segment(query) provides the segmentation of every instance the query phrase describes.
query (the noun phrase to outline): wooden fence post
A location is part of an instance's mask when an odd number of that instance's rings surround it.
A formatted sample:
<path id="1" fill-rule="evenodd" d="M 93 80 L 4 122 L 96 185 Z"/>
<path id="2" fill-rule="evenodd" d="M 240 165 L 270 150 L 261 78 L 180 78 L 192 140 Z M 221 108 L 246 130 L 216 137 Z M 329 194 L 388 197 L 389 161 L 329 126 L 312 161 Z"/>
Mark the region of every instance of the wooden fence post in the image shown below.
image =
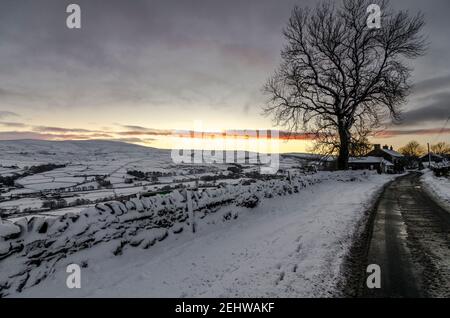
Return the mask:
<path id="1" fill-rule="evenodd" d="M 195 233 L 196 231 L 195 219 L 195 215 L 193 209 L 192 197 L 190 196 L 192 195 L 190 190 L 186 189 L 186 193 L 187 207 L 189 216 L 192 226 L 192 232 Z"/>

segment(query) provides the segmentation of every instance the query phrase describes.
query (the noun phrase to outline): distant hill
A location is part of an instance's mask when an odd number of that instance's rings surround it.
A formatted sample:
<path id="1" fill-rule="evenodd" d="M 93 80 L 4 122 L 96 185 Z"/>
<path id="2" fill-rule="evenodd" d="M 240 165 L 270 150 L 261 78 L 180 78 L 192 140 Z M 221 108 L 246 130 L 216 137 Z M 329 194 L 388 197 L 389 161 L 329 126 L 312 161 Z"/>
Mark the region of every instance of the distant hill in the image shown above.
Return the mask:
<path id="1" fill-rule="evenodd" d="M 170 150 L 149 147 L 117 141 L 101 140 L 77 140 L 55 141 L 23 139 L 25 140 L 0 140 L 0 158 L 4 164 L 14 164 L 15 161 L 22 162 L 26 161 L 35 162 L 65 162 L 81 160 L 96 160 L 110 158 L 121 158 L 125 157 L 132 158 L 141 158 L 147 156 L 151 158 L 155 158 L 170 161 Z M 306 161 L 317 160 L 321 159 L 319 155 L 303 153 L 287 153 L 281 155 L 280 159 L 284 161 L 289 160 Z"/>
<path id="2" fill-rule="evenodd" d="M 95 151 L 105 151 L 103 150 L 121 152 L 133 150 L 134 151 L 142 151 L 155 148 L 144 147 L 143 146 L 116 141 L 100 140 L 75 140 L 57 141 L 37 140 L 25 139 L 23 140 L 10 140 L 0 141 L 0 149 L 10 151 L 15 151 L 19 152 L 24 151 L 37 151 L 60 152 L 73 152 L 86 151 L 90 152 Z"/>
<path id="3" fill-rule="evenodd" d="M 14 140 L 0 141 L 0 159 L 11 161 L 17 160 L 22 161 L 26 160 L 52 162 L 60 161 L 64 162 L 81 159 L 93 159 L 112 156 L 117 157 L 125 156 L 130 157 L 134 155 L 141 157 L 147 155 L 169 155 L 169 151 L 155 148 L 148 147 L 116 141 L 98 140 L 75 140 L 59 141 L 31 140 L 27 139 L 25 140 Z"/>

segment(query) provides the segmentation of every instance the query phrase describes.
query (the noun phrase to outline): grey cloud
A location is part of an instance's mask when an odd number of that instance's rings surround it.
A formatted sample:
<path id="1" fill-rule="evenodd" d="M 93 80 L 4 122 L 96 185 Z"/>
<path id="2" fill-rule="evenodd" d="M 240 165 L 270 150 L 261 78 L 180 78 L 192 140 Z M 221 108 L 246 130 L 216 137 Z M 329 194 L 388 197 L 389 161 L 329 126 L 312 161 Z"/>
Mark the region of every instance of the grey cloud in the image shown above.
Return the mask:
<path id="1" fill-rule="evenodd" d="M 380 131 L 374 133 L 374 136 L 378 138 L 389 138 L 397 136 L 406 136 L 429 135 L 447 134 L 450 133 L 450 128 L 431 128 L 429 129 L 406 129 L 400 130 L 392 129 L 388 129 Z"/>
<path id="2" fill-rule="evenodd" d="M 82 10 L 82 30 L 68 30 L 65 26 L 65 7 L 70 1 L 25 1 L 18 2 L 8 1 L 0 3 L 0 35 L 2 39 L 0 57 L 5 62 L 5 69 L 0 76 L 0 82 L 8 75 L 9 86 L 15 90 L 20 89 L 21 95 L 8 94 L 8 102 L 21 107 L 82 107 L 86 105 L 108 105 L 126 102 L 141 105 L 157 106 L 177 103 L 187 107 L 202 104 L 212 104 L 226 99 L 230 107 L 236 101 L 227 99 L 232 91 L 238 99 L 247 92 L 236 89 L 248 86 L 252 76 L 261 76 L 257 71 L 246 72 L 243 76 L 234 73 L 244 66 L 273 68 L 270 64 L 278 55 L 280 29 L 295 1 L 291 0 L 280 3 L 266 0 L 240 1 L 161 1 L 143 0 L 130 2 L 120 1 L 78 0 Z M 38 103 L 31 101 L 29 96 L 42 96 Z"/>
<path id="3" fill-rule="evenodd" d="M 433 102 L 426 106 L 416 109 L 405 112 L 402 116 L 402 123 L 406 125 L 415 125 L 422 124 L 428 122 L 436 122 L 444 120 L 450 117 L 450 92 L 445 92 L 443 93 L 435 94 L 429 98 L 433 100 Z"/>
<path id="4" fill-rule="evenodd" d="M 108 134 L 100 133 L 87 136 L 82 134 L 69 134 L 47 133 L 42 133 L 30 131 L 0 131 L 0 140 L 7 140 L 30 139 L 50 140 L 61 139 L 81 139 L 104 138 L 111 138 L 112 136 Z"/>
<path id="5" fill-rule="evenodd" d="M 12 105 L 23 113 L 30 109 L 71 109 L 95 107 L 119 108 L 124 106 L 155 108 L 163 106 L 174 114 L 181 109 L 193 109 L 199 105 L 209 105 L 208 114 L 213 113 L 217 107 L 226 107 L 241 114 L 258 107 L 260 87 L 276 66 L 283 43 L 281 32 L 294 5 L 314 5 L 317 1 L 287 0 L 280 1 L 270 0 L 137 0 L 133 1 L 113 0 L 76 0 L 82 11 L 82 30 L 70 30 L 65 27 L 65 8 L 72 0 L 5 0 L 0 2 L 0 58 L 2 65 L 0 80 L 3 108 Z M 391 1 L 399 9 L 423 10 L 427 15 L 431 44 L 429 55 L 415 62 L 417 82 L 415 93 L 424 93 L 449 86 L 449 75 L 430 80 L 423 80 L 441 72 L 450 54 L 450 44 L 447 39 L 449 26 L 448 14 L 450 7 L 448 0 L 433 0 L 432 4 L 417 0 Z M 413 123 L 420 114 L 419 110 L 406 114 Z"/>
<path id="6" fill-rule="evenodd" d="M 413 93 L 418 95 L 423 94 L 428 94 L 443 89 L 449 90 L 450 92 L 450 73 L 449 75 L 441 76 L 429 79 L 416 83 L 413 88 Z"/>
<path id="7" fill-rule="evenodd" d="M 137 142 L 144 143 L 145 141 L 145 140 L 140 138 L 134 137 L 130 138 L 115 138 L 111 140 L 117 141 L 131 143 L 139 143 Z"/>
<path id="8" fill-rule="evenodd" d="M 167 136 L 172 134 L 172 131 L 168 130 L 136 130 L 134 131 L 128 131 L 116 132 L 117 135 L 128 136 Z"/>
<path id="9" fill-rule="evenodd" d="M 77 128 L 65 128 L 61 127 L 41 126 L 34 126 L 32 131 L 41 132 L 47 132 L 66 133 L 96 133 L 100 131 L 94 130 L 83 129 Z"/>
<path id="10" fill-rule="evenodd" d="M 14 127 L 18 128 L 23 127 L 27 127 L 27 125 L 23 123 L 15 122 L 6 122 L 2 121 L 1 123 L 0 121 L 0 125 L 8 127 Z"/>
<path id="11" fill-rule="evenodd" d="M 9 111 L 0 111 L 0 118 L 13 117 L 18 117 L 19 115 L 17 113 Z"/>
<path id="12" fill-rule="evenodd" d="M 23 95 L 13 91 L 8 89 L 2 88 L 0 88 L 0 95 L 2 98 L 15 97 L 19 97 Z"/>
<path id="13" fill-rule="evenodd" d="M 130 143 L 139 143 L 150 144 L 157 139 L 151 138 L 145 138 L 131 137 L 129 138 L 117 138 L 111 139 L 111 140 L 123 142 Z"/>
<path id="14" fill-rule="evenodd" d="M 140 126 L 132 125 L 124 125 L 121 127 L 123 127 L 130 130 L 140 131 L 144 131 L 148 130 L 148 128 Z"/>

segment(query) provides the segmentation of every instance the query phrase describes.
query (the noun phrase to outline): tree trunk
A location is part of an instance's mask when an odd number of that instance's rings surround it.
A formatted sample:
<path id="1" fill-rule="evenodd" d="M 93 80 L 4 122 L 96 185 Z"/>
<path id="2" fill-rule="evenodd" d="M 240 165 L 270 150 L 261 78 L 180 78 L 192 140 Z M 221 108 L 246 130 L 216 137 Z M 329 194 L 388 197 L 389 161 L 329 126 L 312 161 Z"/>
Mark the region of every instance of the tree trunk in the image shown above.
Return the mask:
<path id="1" fill-rule="evenodd" d="M 348 170 L 349 168 L 349 156 L 350 138 L 350 134 L 348 130 L 344 127 L 339 127 L 339 132 L 340 144 L 339 155 L 337 161 L 337 166 L 338 170 Z"/>

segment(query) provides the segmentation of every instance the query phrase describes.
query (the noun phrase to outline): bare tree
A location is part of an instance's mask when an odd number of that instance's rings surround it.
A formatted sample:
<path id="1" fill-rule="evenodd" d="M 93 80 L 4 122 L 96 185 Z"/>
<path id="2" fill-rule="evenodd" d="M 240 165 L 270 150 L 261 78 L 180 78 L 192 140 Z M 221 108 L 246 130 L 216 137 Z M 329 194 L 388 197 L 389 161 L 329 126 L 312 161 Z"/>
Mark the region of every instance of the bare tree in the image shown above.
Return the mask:
<path id="1" fill-rule="evenodd" d="M 444 142 L 438 142 L 437 144 L 433 144 L 431 147 L 431 151 L 436 154 L 441 155 L 446 155 L 450 154 L 450 145 Z"/>
<path id="2" fill-rule="evenodd" d="M 422 146 L 416 141 L 411 141 L 408 143 L 403 147 L 399 149 L 400 153 L 408 157 L 417 158 L 424 154 L 425 152 L 425 148 Z"/>
<path id="3" fill-rule="evenodd" d="M 381 119 L 389 115 L 395 119 L 400 119 L 400 105 L 405 102 L 410 88 L 409 80 L 411 69 L 405 61 L 419 56 L 425 52 L 426 46 L 424 36 L 420 34 L 425 23 L 421 14 L 412 17 L 405 11 L 394 12 L 385 1 L 365 0 L 343 0 L 341 6 L 337 7 L 330 1 L 322 2 L 314 9 L 295 7 L 288 23 L 283 32 L 287 43 L 281 52 L 282 62 L 280 66 L 264 87 L 264 91 L 270 96 L 268 102 L 264 109 L 265 113 L 274 117 L 275 124 L 287 127 L 291 131 L 304 130 L 315 133 L 319 136 L 334 136 L 340 140 L 337 145 L 338 169 L 347 169 L 352 137 L 358 134 L 361 127 L 370 128 L 376 127 Z M 370 3 L 377 3 L 381 9 L 381 29 L 369 29 L 367 25 L 367 9 Z"/>
<path id="4" fill-rule="evenodd" d="M 321 154 L 325 157 L 329 157 L 331 155 L 335 156 L 339 155 L 340 143 L 340 138 L 336 133 L 332 132 L 322 132 L 316 135 L 314 144 L 311 150 L 315 153 Z M 359 157 L 365 155 L 371 150 L 372 146 L 368 138 L 371 133 L 371 129 L 366 127 L 355 127 L 350 137 L 349 144 L 349 156 Z"/>

